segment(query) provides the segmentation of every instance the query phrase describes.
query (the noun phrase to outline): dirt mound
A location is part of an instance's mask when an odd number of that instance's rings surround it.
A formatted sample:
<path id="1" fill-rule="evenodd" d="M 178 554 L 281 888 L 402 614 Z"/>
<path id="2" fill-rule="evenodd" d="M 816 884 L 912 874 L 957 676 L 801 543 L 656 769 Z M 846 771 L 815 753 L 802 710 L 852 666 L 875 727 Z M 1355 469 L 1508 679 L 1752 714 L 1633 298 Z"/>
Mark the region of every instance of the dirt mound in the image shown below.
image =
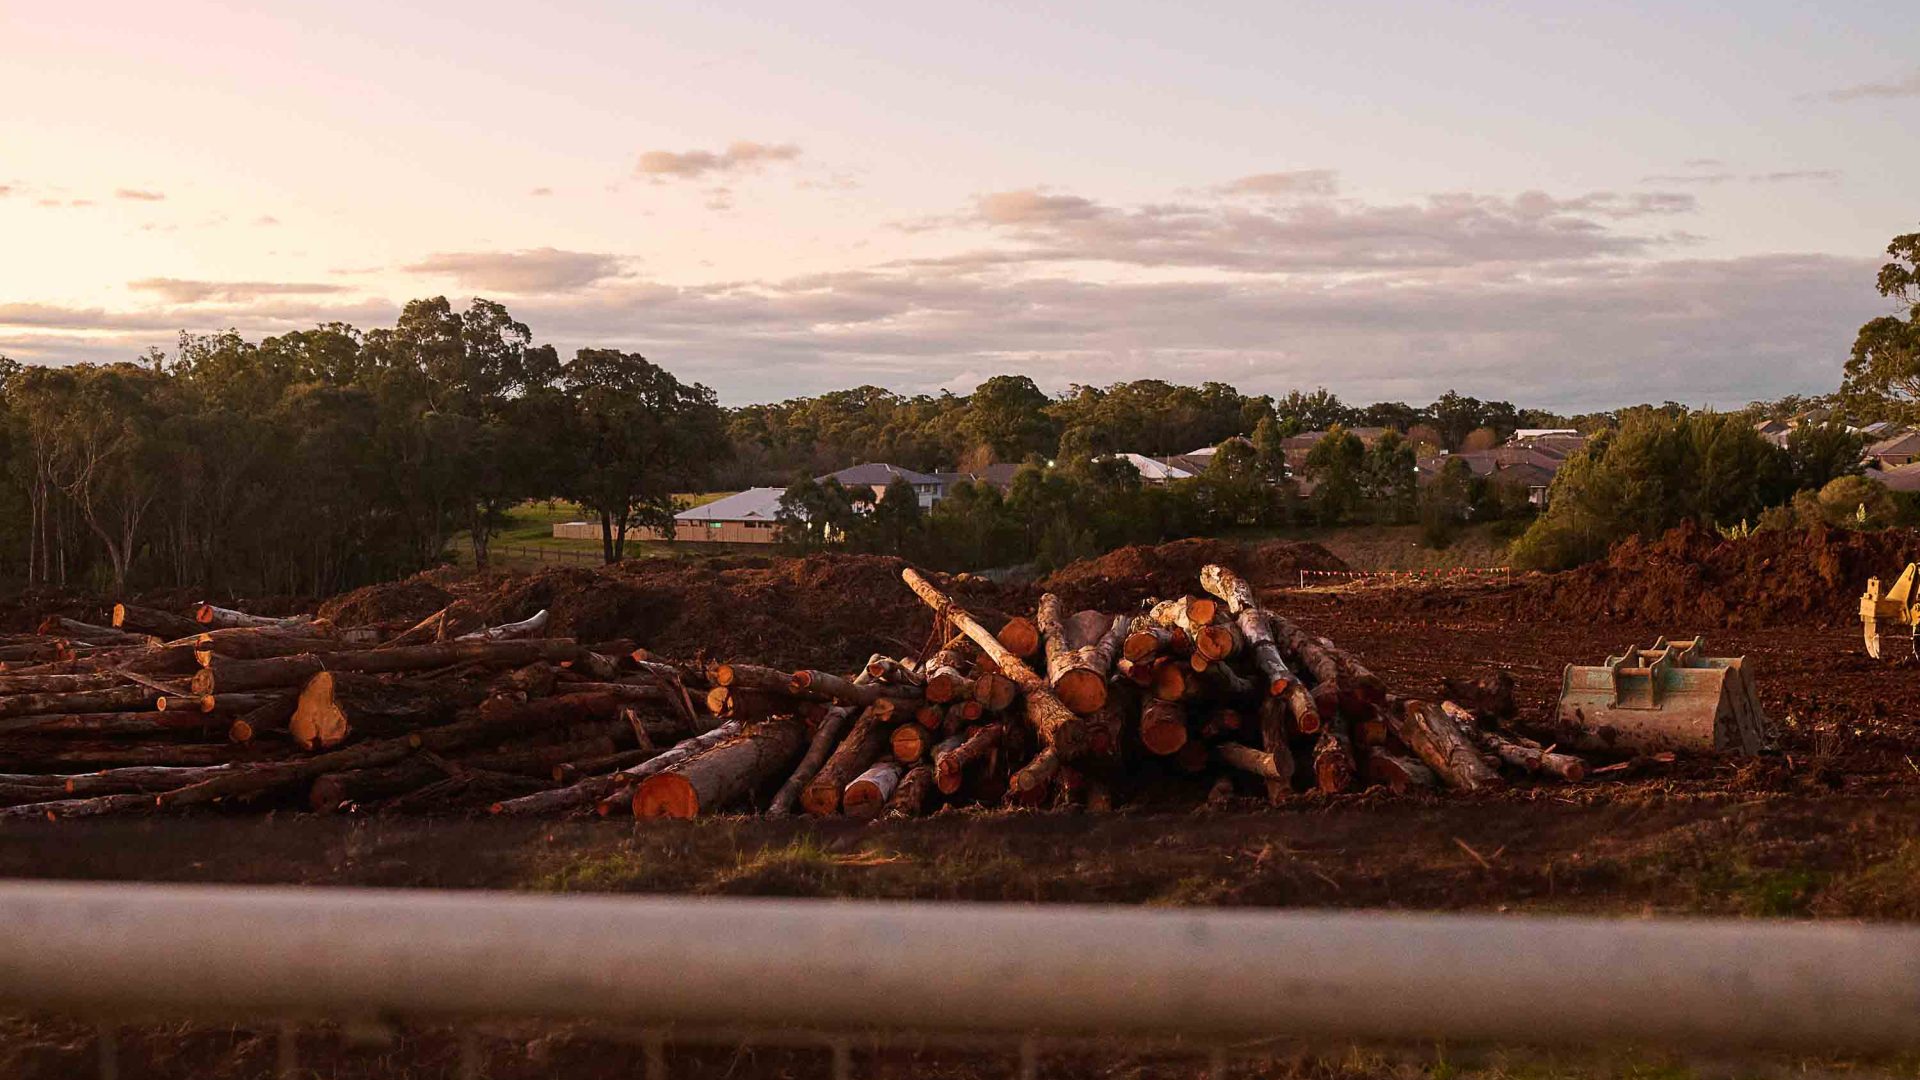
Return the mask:
<path id="1" fill-rule="evenodd" d="M 1889 583 L 1909 561 L 1920 559 L 1920 529 L 1859 532 L 1826 528 L 1765 532 L 1734 541 L 1689 524 L 1652 540 L 1630 539 L 1616 546 L 1604 561 L 1559 574 L 1532 578 L 1499 600 L 1521 609 L 1573 619 L 1601 618 L 1642 622 L 1669 634 L 1707 627 L 1751 627 L 1795 624 L 1838 627 L 1857 623 L 1859 598 L 1871 576 Z"/>
<path id="2" fill-rule="evenodd" d="M 1280 541 L 1240 544 L 1209 538 L 1191 538 L 1155 546 L 1132 546 L 1064 567 L 1041 583 L 1043 589 L 1059 594 L 1070 607 L 1128 611 L 1147 597 L 1174 597 L 1199 591 L 1198 572 L 1207 563 L 1221 563 L 1243 575 L 1256 590 L 1297 585 L 1301 570 L 1343 570 L 1347 564 L 1316 543 Z"/>
<path id="3" fill-rule="evenodd" d="M 323 605 L 322 612 L 346 624 L 370 621 L 411 622 L 450 605 L 450 629 L 461 630 L 523 619 L 543 609 L 550 611 L 549 633 L 591 643 L 629 638 L 664 656 L 741 658 L 785 668 L 816 667 L 850 671 L 876 652 L 919 651 L 932 627 L 932 614 L 901 581 L 902 559 L 866 555 L 822 554 L 805 557 L 691 560 L 639 559 L 612 567 L 577 567 L 453 580 L 437 573 L 359 590 Z M 953 595 L 989 622 L 1032 606 L 1028 591 L 967 578 L 953 584 Z"/>
<path id="4" fill-rule="evenodd" d="M 316 614 L 340 625 L 351 626 L 379 623 L 414 623 L 447 606 L 455 597 L 423 573 L 401 581 L 363 587 L 323 603 Z"/>

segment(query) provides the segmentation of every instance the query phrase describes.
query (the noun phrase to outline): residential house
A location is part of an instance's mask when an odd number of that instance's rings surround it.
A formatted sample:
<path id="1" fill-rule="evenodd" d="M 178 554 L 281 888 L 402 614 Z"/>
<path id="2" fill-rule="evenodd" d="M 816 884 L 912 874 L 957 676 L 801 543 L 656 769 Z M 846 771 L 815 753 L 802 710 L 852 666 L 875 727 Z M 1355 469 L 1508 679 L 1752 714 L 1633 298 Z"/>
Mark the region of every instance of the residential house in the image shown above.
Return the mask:
<path id="1" fill-rule="evenodd" d="M 756 487 L 677 513 L 672 539 L 685 542 L 772 543 L 778 539 L 779 507 L 785 489 L 774 487 Z M 600 539 L 600 526 L 593 522 L 570 522 L 553 525 L 555 538 Z M 667 538 L 663 531 L 650 527 L 628 529 L 628 540 L 659 540 Z"/>
<path id="2" fill-rule="evenodd" d="M 1328 432 L 1323 430 L 1307 432 L 1284 438 L 1282 442 L 1283 455 L 1289 472 L 1298 475 L 1304 471 L 1306 460 L 1314 446 L 1327 436 Z M 1363 445 L 1370 448 L 1392 429 L 1383 427 L 1354 427 L 1346 430 L 1361 441 Z"/>
<path id="3" fill-rule="evenodd" d="M 896 479 L 903 479 L 912 485 L 922 509 L 930 509 L 945 495 L 946 483 L 936 474 L 927 474 L 884 463 L 863 463 L 815 478 L 823 483 L 829 479 L 837 480 L 846 489 L 868 488 L 877 500 Z"/>
<path id="4" fill-rule="evenodd" d="M 1920 461 L 1920 432 L 1902 431 L 1869 445 L 1864 453 L 1869 465 L 1884 470 Z"/>
<path id="5" fill-rule="evenodd" d="M 946 497 L 959 482 L 966 481 L 986 484 L 1003 492 L 1011 488 L 1014 475 L 1024 466 L 1013 463 L 994 463 L 976 470 L 964 471 L 941 471 L 930 474 L 941 484 L 941 498 Z"/>
<path id="6" fill-rule="evenodd" d="M 1150 485 L 1164 484 L 1173 480 L 1190 479 L 1197 475 L 1194 471 L 1171 463 L 1171 459 L 1158 459 L 1134 453 L 1111 454 L 1108 459 L 1122 460 L 1133 466 L 1139 473 L 1143 482 Z"/>
<path id="7" fill-rule="evenodd" d="M 1895 492 L 1920 492 L 1920 463 L 1885 468 L 1868 468 L 1863 475 Z"/>

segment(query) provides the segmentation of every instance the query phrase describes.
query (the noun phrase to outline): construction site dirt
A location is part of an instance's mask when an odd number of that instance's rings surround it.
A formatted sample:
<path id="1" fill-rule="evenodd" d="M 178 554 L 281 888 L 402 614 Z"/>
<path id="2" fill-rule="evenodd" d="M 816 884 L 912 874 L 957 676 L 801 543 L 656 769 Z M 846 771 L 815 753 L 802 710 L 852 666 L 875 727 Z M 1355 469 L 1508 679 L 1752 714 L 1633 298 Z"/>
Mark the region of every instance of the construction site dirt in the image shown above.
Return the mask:
<path id="1" fill-rule="evenodd" d="M 1644 619 L 1651 592 L 1625 559 L 1565 575 L 1470 587 L 1297 589 L 1298 569 L 1330 567 L 1326 554 L 1298 544 L 1237 549 L 1205 542 L 1118 553 L 1029 585 L 955 579 L 953 595 L 979 613 L 1022 613 L 1046 587 L 1070 603 L 1120 611 L 1213 561 L 1238 563 L 1268 608 L 1344 646 L 1404 693 L 1434 693 L 1441 679 L 1501 669 L 1513 677 L 1521 723 L 1549 714 L 1567 663 L 1591 664 L 1657 637 L 1705 635 L 1714 655 L 1747 657 L 1778 746 L 1759 758 L 1697 756 L 1625 762 L 1576 784 L 1520 782 L 1497 792 L 1300 793 L 1275 806 L 1256 798 L 1211 799 L 1184 789 L 1106 813 L 966 810 L 901 821 L 720 816 L 691 822 L 426 816 L 203 813 L 10 823 L 0 830 L 0 873 L 11 877 L 697 894 L 1605 914 L 1920 919 L 1920 671 L 1865 657 L 1851 612 L 1868 575 L 1893 577 L 1917 536 L 1831 533 L 1734 542 L 1680 535 L 1638 551 L 1652 575 L 1684 554 L 1702 567 L 1768 564 L 1761 619 L 1729 593 L 1749 584 L 1697 571 L 1695 594 L 1662 598 L 1668 618 Z M 853 667 L 873 651 L 920 651 L 933 631 L 931 615 L 899 582 L 900 561 L 864 555 L 706 565 L 667 564 L 464 580 L 437 576 L 344 598 L 372 618 L 416 619 L 454 600 L 472 606 L 476 625 L 550 607 L 559 633 L 632 637 L 666 655 L 747 655 L 777 666 Z M 145 1075 L 239 1076 L 271 1055 L 268 1035 L 195 1028 L 190 1037 L 144 1031 Z M 31 1017 L 0 1031 L 0 1064 L 21 1076 L 92 1031 Z M 637 1047 L 566 1054 L 564 1032 L 554 1045 L 570 1076 L 624 1075 L 642 1059 Z M 1341 1066 L 1313 1057 L 1261 1075 L 1407 1075 L 1389 1058 Z M 360 1062 L 338 1075 L 441 1075 L 367 1063 L 334 1032 L 315 1034 L 321 1061 Z M 1003 1060 L 904 1060 L 919 1075 L 1003 1075 Z M 827 1075 L 825 1057 L 775 1058 L 770 1050 L 747 1075 Z M 547 1075 L 525 1062 L 526 1039 L 488 1051 L 491 1075 Z M 418 1055 L 451 1060 L 455 1043 L 433 1032 L 409 1034 Z M 1111 1059 L 1044 1070 L 1049 1075 L 1116 1075 Z M 723 1054 L 690 1072 L 722 1075 L 739 1062 Z M 1151 1069 L 1153 1075 L 1200 1075 L 1205 1062 Z M 1764 557 L 1736 545 L 1772 544 Z"/>

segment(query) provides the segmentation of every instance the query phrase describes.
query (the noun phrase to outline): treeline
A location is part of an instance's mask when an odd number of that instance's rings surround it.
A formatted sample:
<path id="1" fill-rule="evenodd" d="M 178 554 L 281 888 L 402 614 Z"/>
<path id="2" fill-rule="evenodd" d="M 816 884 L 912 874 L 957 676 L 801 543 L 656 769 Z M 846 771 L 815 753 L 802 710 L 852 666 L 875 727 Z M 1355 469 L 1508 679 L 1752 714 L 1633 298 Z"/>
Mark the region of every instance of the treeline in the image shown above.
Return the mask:
<path id="1" fill-rule="evenodd" d="M 671 521 L 674 494 L 708 482 L 717 448 L 725 449 L 725 416 L 707 387 L 684 383 L 636 354 L 585 348 L 565 362 L 498 304 L 478 299 L 464 311 L 434 298 L 409 303 L 393 327 L 362 331 L 339 323 L 250 343 L 234 333 L 182 337 L 171 355 L 156 350 L 139 362 L 55 368 L 0 364 L 0 567 L 25 583 L 102 588 L 175 585 L 230 592 L 323 594 L 405 574 L 441 561 L 454 533 L 467 531 L 480 566 L 508 509 L 529 498 L 562 497 L 580 502 L 604 522 L 608 558 L 618 557 L 625 527 Z"/>
<path id="2" fill-rule="evenodd" d="M 1339 427 L 1391 429 L 1404 435 L 1409 444 L 1432 451 L 1489 448 L 1521 428 L 1566 427 L 1594 430 L 1611 422 L 1612 414 L 1561 415 L 1449 392 L 1425 407 L 1393 401 L 1353 407 L 1325 390 L 1251 397 L 1224 383 L 1210 382 L 1194 388 L 1149 378 L 1102 387 L 1075 385 L 1059 398 L 1048 395 L 1026 376 L 1006 375 L 989 378 L 968 395 L 903 395 L 871 386 L 733 410 L 727 427 L 736 453 L 726 474 L 735 488 L 796 475 L 819 475 L 865 461 L 884 461 L 921 471 L 975 470 L 988 463 L 1078 459 L 1123 451 L 1155 456 L 1183 454 L 1255 432 L 1268 421 L 1284 436 Z"/>

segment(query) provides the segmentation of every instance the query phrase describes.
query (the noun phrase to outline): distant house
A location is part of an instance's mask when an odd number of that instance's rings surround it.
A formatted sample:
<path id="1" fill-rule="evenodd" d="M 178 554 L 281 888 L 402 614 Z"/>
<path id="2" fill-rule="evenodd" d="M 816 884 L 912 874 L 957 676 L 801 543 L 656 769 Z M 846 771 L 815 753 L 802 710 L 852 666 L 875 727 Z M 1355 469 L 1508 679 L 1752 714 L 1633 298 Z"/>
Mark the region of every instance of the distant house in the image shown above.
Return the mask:
<path id="1" fill-rule="evenodd" d="M 941 485 L 941 498 L 950 494 L 955 486 L 963 481 L 985 484 L 1004 492 L 1011 488 L 1014 476 L 1022 466 L 1014 463 L 995 463 L 970 471 L 942 471 L 931 474 Z"/>
<path id="2" fill-rule="evenodd" d="M 1577 432 L 1563 429 L 1547 430 L 1518 431 L 1508 443 L 1492 449 L 1433 455 L 1417 462 L 1421 483 L 1428 482 L 1437 477 L 1449 460 L 1463 460 L 1477 477 L 1496 483 L 1524 488 L 1531 505 L 1544 508 L 1553 479 L 1568 456 L 1585 446 L 1586 438 Z"/>
<path id="3" fill-rule="evenodd" d="M 1761 421 L 1755 424 L 1755 430 L 1762 438 L 1776 446 L 1785 447 L 1790 440 L 1795 425 L 1786 420 L 1770 419 Z"/>
<path id="4" fill-rule="evenodd" d="M 677 513 L 672 539 L 685 542 L 772 543 L 778 539 L 779 507 L 785 489 L 772 487 L 756 487 Z M 600 539 L 600 526 L 593 522 L 570 522 L 553 525 L 555 538 Z M 649 527 L 628 529 L 627 538 L 634 540 L 666 540 L 663 531 Z"/>
<path id="5" fill-rule="evenodd" d="M 1314 446 L 1328 435 L 1329 431 L 1322 430 L 1307 432 L 1283 438 L 1282 448 L 1288 470 L 1293 473 L 1298 474 L 1304 471 L 1306 460 Z M 1359 439 L 1363 445 L 1370 448 L 1392 429 L 1383 427 L 1355 427 L 1347 429 L 1348 433 Z"/>
<path id="6" fill-rule="evenodd" d="M 1133 466 L 1139 473 L 1143 482 L 1151 485 L 1164 484 L 1172 480 L 1191 479 L 1197 474 L 1193 471 L 1171 463 L 1171 459 L 1163 460 L 1132 453 L 1122 453 L 1109 456 L 1101 460 L 1122 460 Z"/>
<path id="7" fill-rule="evenodd" d="M 1909 431 L 1896 434 L 1874 443 L 1866 448 L 1865 455 L 1869 463 L 1883 470 L 1910 464 L 1920 459 L 1920 432 Z"/>
<path id="8" fill-rule="evenodd" d="M 1884 469 L 1868 468 L 1863 475 L 1868 479 L 1881 484 L 1890 490 L 1898 492 L 1920 492 L 1920 463 Z"/>
<path id="9" fill-rule="evenodd" d="M 884 463 L 863 463 L 818 477 L 815 481 L 824 483 L 828 479 L 836 480 L 846 489 L 869 488 L 877 500 L 896 479 L 903 479 L 912 485 L 922 509 L 929 509 L 945 496 L 946 484 L 938 474 L 927 474 Z"/>

